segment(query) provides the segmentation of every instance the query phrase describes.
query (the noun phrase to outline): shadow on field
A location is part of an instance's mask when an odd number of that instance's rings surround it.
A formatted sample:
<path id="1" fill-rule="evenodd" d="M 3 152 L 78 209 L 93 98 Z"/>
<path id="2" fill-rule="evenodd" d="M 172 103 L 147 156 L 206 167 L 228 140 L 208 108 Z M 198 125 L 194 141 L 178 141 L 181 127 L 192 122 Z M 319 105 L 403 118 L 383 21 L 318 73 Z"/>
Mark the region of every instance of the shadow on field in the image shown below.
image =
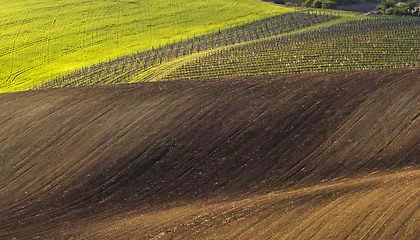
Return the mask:
<path id="1" fill-rule="evenodd" d="M 0 238 L 75 238 L 79 239 L 128 238 L 233 238 L 338 238 L 355 237 L 416 239 L 420 234 L 415 222 L 418 218 L 420 145 L 420 68 L 384 70 L 202 80 L 192 80 L 43 90 L 0 94 Z"/>

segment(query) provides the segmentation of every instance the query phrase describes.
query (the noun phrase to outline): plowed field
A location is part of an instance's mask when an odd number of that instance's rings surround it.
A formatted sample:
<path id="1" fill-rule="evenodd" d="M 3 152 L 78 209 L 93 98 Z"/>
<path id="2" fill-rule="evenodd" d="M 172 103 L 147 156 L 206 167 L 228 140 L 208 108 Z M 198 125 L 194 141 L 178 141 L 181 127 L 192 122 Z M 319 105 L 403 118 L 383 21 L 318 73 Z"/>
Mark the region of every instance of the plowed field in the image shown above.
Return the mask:
<path id="1" fill-rule="evenodd" d="M 113 239 L 309 239 L 420 239 L 420 80 L 418 68 L 369 71 L 178 81 L 43 90 L 0 94 L 0 239 Z"/>

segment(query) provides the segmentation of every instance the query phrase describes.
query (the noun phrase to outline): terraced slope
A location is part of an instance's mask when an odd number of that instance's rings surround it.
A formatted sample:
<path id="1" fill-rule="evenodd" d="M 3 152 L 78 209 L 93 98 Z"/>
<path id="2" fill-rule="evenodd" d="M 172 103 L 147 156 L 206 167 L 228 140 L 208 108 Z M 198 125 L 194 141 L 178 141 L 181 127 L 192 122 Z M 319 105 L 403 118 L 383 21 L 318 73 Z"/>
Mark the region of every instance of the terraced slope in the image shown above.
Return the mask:
<path id="1" fill-rule="evenodd" d="M 312 237 L 320 239 L 337 238 L 418 239 L 420 164 L 420 80 L 417 68 L 357 72 L 309 74 L 210 80 L 173 81 L 124 85 L 56 89 L 0 94 L 0 238 L 119 238 L 191 238 L 203 236 L 218 238 L 282 237 L 291 239 Z"/>
<path id="2" fill-rule="evenodd" d="M 220 50 L 198 58 L 180 67 L 167 75 L 164 79 L 204 78 L 226 76 L 242 76 L 265 75 L 287 73 L 310 72 L 343 71 L 415 66 L 420 65 L 420 18 L 365 18 L 344 22 L 323 28 L 286 36 L 251 43 Z"/>
<path id="3" fill-rule="evenodd" d="M 18 90 L 61 75 L 65 73 L 83 67 L 141 51 L 147 50 L 169 43 L 197 35 L 212 32 L 222 28 L 244 23 L 276 14 L 292 11 L 291 9 L 264 3 L 257 0 L 140 0 L 120 0 L 116 1 L 102 0 L 46 0 L 42 1 L 34 0 L 14 1 L 0 0 L 0 81 L 0 92 Z"/>

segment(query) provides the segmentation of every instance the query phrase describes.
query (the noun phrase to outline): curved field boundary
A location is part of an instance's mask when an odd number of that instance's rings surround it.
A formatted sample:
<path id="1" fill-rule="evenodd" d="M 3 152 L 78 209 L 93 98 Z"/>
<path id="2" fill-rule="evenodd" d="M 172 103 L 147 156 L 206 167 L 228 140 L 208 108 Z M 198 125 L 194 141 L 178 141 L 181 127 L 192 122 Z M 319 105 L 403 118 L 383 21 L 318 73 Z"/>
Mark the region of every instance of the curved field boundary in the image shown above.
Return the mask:
<path id="1" fill-rule="evenodd" d="M 415 239 L 419 232 L 416 221 L 418 215 L 420 150 L 420 84 L 419 68 L 374 70 L 336 73 L 313 73 L 273 76 L 171 81 L 39 90 L 0 94 L 0 223 L 0 239 L 55 238 L 100 238 L 108 234 L 121 238 L 130 238 L 142 234 L 156 236 L 165 231 L 169 238 L 205 235 L 223 238 L 266 238 L 266 232 L 278 236 L 287 233 L 290 239 L 315 237 L 344 239 L 348 236 L 382 239 L 394 235 L 398 238 Z M 210 199 L 227 202 L 221 212 L 209 210 L 183 219 L 181 214 L 165 215 L 161 211 L 181 206 L 192 212 L 201 208 L 200 203 Z M 303 198 L 285 199 L 274 197 L 272 202 L 262 200 L 292 190 L 307 192 Z M 344 182 L 354 182 L 320 194 L 315 191 L 320 185 Z M 375 175 L 387 175 L 366 185 L 363 178 Z M 235 208 L 238 200 L 250 198 L 243 208 Z M 142 216 L 151 216 L 151 221 L 142 222 Z M 327 231 L 337 225 L 337 231 Z M 289 215 L 279 214 L 291 210 Z M 240 218 L 247 219 L 244 225 Z"/>
<path id="2" fill-rule="evenodd" d="M 122 0 L 115 1 L 105 0 L 45 0 L 41 2 L 37 0 L 14 1 L 0 0 L 0 77 L 0 92 L 20 90 L 43 81 L 60 76 L 65 73 L 87 66 L 133 54 L 139 51 L 143 51 L 196 35 L 210 33 L 219 29 L 274 15 L 293 11 L 293 9 L 268 4 L 255 0 Z"/>
<path id="3" fill-rule="evenodd" d="M 129 215 L 121 214 L 108 219 L 98 220 L 94 218 L 70 224 L 64 236 L 74 234 L 80 239 L 124 238 L 131 236 L 147 239 L 198 239 L 202 238 L 215 239 L 336 239 L 402 239 L 415 240 L 420 236 L 420 232 L 418 228 L 420 191 L 418 187 L 420 183 L 420 171 L 407 170 L 391 174 L 376 174 L 371 176 L 354 179 L 347 179 L 336 183 L 324 184 L 292 191 L 279 191 L 238 200 L 214 201 L 210 200 L 187 204 L 166 209 L 156 209 L 147 213 L 135 212 Z M 46 237 L 53 237 L 56 229 L 44 232 Z M 84 228 L 77 227 L 84 224 Z"/>
<path id="4" fill-rule="evenodd" d="M 378 18 L 368 19 L 361 19 L 348 21 L 327 27 L 251 43 L 219 50 L 185 64 L 167 75 L 164 79 L 211 78 L 225 76 L 241 76 L 264 75 L 288 73 L 315 72 L 359 70 L 398 67 L 416 66 L 420 64 L 420 18 Z"/>
<path id="5" fill-rule="evenodd" d="M 266 18 L 245 24 L 219 30 L 213 33 L 195 37 L 187 40 L 163 46 L 157 49 L 154 49 L 96 65 L 89 66 L 82 69 L 45 82 L 31 87 L 31 89 L 57 87 L 120 83 L 135 81 L 143 81 L 146 79 L 138 78 L 150 69 L 182 57 L 209 50 L 270 37 L 297 30 L 306 28 L 338 18 L 340 15 L 326 12 L 316 12 L 299 10 L 294 12 L 282 14 Z"/>

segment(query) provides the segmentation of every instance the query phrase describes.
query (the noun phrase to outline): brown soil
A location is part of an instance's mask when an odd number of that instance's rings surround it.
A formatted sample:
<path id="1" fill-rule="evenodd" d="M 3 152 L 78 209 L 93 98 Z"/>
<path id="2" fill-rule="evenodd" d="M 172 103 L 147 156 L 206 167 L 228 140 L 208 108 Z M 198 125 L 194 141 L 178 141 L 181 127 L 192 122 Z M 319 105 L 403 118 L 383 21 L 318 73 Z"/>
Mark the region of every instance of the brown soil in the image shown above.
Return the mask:
<path id="1" fill-rule="evenodd" d="M 299 75 L 162 82 L 127 85 L 57 89 L 0 94 L 0 239 L 69 239 L 101 239 L 118 238 L 153 239 L 161 238 L 266 239 L 270 238 L 299 239 L 363 238 L 372 239 L 419 239 L 420 131 L 420 68 Z"/>

